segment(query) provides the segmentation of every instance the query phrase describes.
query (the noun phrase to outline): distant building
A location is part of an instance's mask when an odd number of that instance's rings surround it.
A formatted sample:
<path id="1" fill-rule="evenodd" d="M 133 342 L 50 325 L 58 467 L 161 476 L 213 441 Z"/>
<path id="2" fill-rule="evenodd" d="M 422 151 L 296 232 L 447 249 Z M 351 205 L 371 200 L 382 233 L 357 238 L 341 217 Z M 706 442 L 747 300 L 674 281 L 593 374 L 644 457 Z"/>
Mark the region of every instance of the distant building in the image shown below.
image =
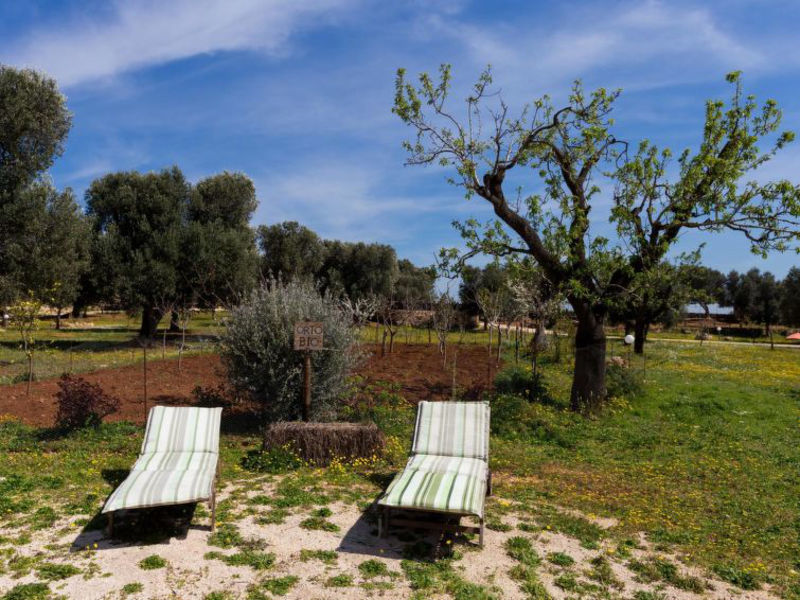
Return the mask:
<path id="1" fill-rule="evenodd" d="M 734 311 L 732 307 L 723 307 L 716 304 L 708 304 L 708 315 L 707 314 L 705 308 L 701 305 L 696 303 L 692 303 L 685 306 L 683 311 L 687 319 L 704 318 L 709 316 L 713 319 L 726 320 L 726 321 L 733 320 Z"/>

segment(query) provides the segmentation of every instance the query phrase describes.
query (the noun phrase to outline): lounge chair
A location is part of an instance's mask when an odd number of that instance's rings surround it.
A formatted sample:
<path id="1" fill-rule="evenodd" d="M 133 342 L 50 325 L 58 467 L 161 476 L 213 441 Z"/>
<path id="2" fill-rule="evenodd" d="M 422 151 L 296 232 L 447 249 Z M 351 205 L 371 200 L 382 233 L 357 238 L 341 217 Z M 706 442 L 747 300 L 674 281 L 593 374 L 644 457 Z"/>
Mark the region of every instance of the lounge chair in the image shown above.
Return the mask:
<path id="1" fill-rule="evenodd" d="M 156 406 L 150 410 L 141 452 L 129 475 L 116 489 L 107 500 L 102 512 L 108 514 L 108 534 L 113 536 L 113 517 L 117 510 L 174 505 L 204 501 L 209 501 L 211 509 L 211 530 L 215 530 L 216 516 L 215 490 L 219 469 L 219 440 L 221 408 L 179 407 Z"/>
<path id="2" fill-rule="evenodd" d="M 433 529 L 456 532 L 478 533 L 480 546 L 484 541 L 484 500 L 491 492 L 491 475 L 488 465 L 490 410 L 488 402 L 419 402 L 411 456 L 403 471 L 395 477 L 377 503 L 379 510 L 379 535 L 384 538 L 388 533 L 390 525 Z M 412 512 L 441 513 L 455 517 L 474 516 L 479 519 L 479 527 L 461 525 L 448 522 L 440 523 L 413 519 L 391 518 L 391 512 L 399 510 Z"/>

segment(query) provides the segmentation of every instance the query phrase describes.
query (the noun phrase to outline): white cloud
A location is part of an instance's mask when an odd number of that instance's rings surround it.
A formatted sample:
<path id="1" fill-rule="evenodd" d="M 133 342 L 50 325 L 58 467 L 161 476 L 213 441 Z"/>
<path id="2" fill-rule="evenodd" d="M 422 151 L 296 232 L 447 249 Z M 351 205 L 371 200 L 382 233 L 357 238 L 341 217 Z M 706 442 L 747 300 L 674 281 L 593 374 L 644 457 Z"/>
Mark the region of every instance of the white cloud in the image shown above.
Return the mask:
<path id="1" fill-rule="evenodd" d="M 563 8 L 548 20 L 546 28 L 525 19 L 495 27 L 487 27 L 452 18 L 444 19 L 437 15 L 422 20 L 422 27 L 431 36 L 444 36 L 460 42 L 467 51 L 471 62 L 476 65 L 492 64 L 498 81 L 503 81 L 505 97 L 514 97 L 523 90 L 547 92 L 563 88 L 576 78 L 601 76 L 605 82 L 623 85 L 627 89 L 648 88 L 720 77 L 727 69 L 743 69 L 749 72 L 770 69 L 780 52 L 779 47 L 762 39 L 726 32 L 710 10 L 654 0 L 613 5 L 613 9 L 602 5 L 580 9 Z"/>
<path id="2" fill-rule="evenodd" d="M 298 30 L 315 26 L 354 4 L 354 0 L 178 0 L 172 1 L 141 0 L 118 2 L 113 18 L 107 22 L 85 19 L 69 23 L 63 28 L 34 31 L 7 51 L 5 62 L 42 69 L 57 79 L 63 87 L 110 77 L 132 70 L 208 53 L 236 50 L 256 50 L 275 55 L 284 52 L 289 37 Z"/>

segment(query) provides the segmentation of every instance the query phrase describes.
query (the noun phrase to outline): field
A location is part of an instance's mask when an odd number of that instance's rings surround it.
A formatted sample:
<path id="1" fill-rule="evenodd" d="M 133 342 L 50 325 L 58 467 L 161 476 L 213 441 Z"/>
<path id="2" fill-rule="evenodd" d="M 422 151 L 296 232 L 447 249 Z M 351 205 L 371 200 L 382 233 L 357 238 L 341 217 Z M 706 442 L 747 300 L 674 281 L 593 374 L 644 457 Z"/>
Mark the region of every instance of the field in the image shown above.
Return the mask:
<path id="1" fill-rule="evenodd" d="M 395 353 L 381 357 L 378 345 L 356 379 L 349 419 L 374 419 L 389 436 L 386 457 L 317 469 L 277 456 L 269 473 L 250 471 L 242 461 L 259 444 L 258 431 L 244 406 L 227 413 L 223 425 L 223 465 L 218 534 L 208 537 L 208 513 L 201 504 L 178 520 L 171 511 L 153 510 L 148 518 L 122 526 L 120 540 L 105 539 L 98 509 L 132 464 L 141 440 L 140 355 L 125 324 L 108 316 L 91 328 L 40 333 L 56 339 L 49 375 L 57 375 L 72 344 L 96 344 L 80 370 L 102 369 L 86 376 L 124 396 L 123 410 L 111 423 L 67 436 L 51 428 L 53 381 L 36 381 L 28 398 L 21 383 L 0 390 L 0 598 L 192 598 L 219 599 L 384 597 L 501 598 L 741 598 L 800 597 L 799 507 L 800 489 L 800 352 L 746 346 L 653 342 L 644 361 L 638 356 L 617 389 L 624 391 L 604 414 L 586 419 L 563 409 L 570 381 L 568 345 L 541 358 L 544 386 L 536 403 L 509 392 L 493 400 L 492 464 L 496 490 L 487 507 L 487 546 L 482 550 L 461 536 L 441 540 L 412 532 L 380 541 L 375 536 L 371 504 L 405 460 L 413 418 L 413 402 L 423 398 L 449 398 L 453 392 L 453 363 L 445 365 L 423 330 L 397 334 Z M 178 402 L 190 401 L 195 385 L 214 386 L 222 374 L 210 340 L 215 324 L 201 317 L 192 328 L 193 339 L 206 339 L 178 369 L 172 345 L 150 365 L 150 398 Z M 486 333 L 480 332 L 461 337 L 455 373 L 456 395 L 480 394 L 499 367 L 486 353 Z M 498 385 L 510 392 L 529 381 L 527 362 L 514 367 L 514 350 L 508 347 Z M 609 354 L 627 354 L 612 340 Z M 2 352 L 14 353 L 8 332 Z M 364 331 L 364 341 L 374 342 L 374 331 Z M 451 359 L 460 335 L 452 334 Z"/>

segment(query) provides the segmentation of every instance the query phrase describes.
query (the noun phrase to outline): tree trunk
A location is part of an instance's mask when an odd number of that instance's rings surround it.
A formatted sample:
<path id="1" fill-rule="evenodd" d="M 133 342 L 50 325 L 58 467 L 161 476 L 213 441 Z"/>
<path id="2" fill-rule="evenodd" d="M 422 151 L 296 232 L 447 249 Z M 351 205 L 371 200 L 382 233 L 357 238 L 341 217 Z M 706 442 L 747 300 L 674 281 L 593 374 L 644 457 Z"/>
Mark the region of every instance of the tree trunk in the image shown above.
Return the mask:
<path id="1" fill-rule="evenodd" d="M 547 349 L 548 342 L 546 333 L 544 320 L 538 320 L 535 325 L 535 331 L 533 339 L 533 342 L 532 342 L 536 352 L 541 352 Z"/>
<path id="2" fill-rule="evenodd" d="M 645 316 L 637 316 L 634 328 L 634 352 L 637 354 L 644 354 L 644 347 L 649 330 L 650 322 Z"/>
<path id="3" fill-rule="evenodd" d="M 60 330 L 61 328 L 61 308 L 57 306 L 56 321 L 56 330 Z"/>
<path id="4" fill-rule="evenodd" d="M 605 376 L 606 337 L 604 330 L 603 318 L 595 314 L 587 307 L 576 311 L 578 322 L 575 339 L 575 355 L 574 372 L 571 393 L 571 409 L 576 412 L 580 411 L 595 412 L 600 408 L 606 397 Z"/>
<path id="5" fill-rule="evenodd" d="M 150 340 L 156 335 L 159 322 L 160 322 L 163 315 L 163 312 L 152 305 L 147 305 L 143 307 L 142 316 L 142 320 L 139 335 L 141 339 Z"/>
<path id="6" fill-rule="evenodd" d="M 181 331 L 180 322 L 180 316 L 177 310 L 172 310 L 171 315 L 169 329 L 169 333 L 178 333 Z"/>

